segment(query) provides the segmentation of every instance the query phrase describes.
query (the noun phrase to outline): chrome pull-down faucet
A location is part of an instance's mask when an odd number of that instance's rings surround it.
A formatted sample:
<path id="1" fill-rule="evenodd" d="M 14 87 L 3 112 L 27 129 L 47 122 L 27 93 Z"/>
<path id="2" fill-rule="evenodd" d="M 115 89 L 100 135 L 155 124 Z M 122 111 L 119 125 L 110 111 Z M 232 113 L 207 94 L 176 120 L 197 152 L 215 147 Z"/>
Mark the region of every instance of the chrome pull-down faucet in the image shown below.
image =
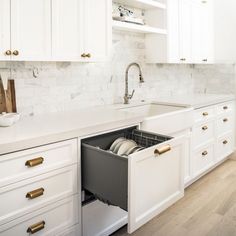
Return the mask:
<path id="1" fill-rule="evenodd" d="M 129 94 L 128 87 L 129 70 L 132 66 L 136 66 L 139 70 L 139 81 L 140 83 L 144 83 L 144 79 L 143 77 L 141 68 L 139 64 L 137 63 L 133 63 L 129 64 L 126 70 L 125 79 L 125 91 L 124 100 L 124 104 L 129 104 L 129 100 L 131 100 L 134 94 L 135 90 L 133 90 L 131 95 Z"/>

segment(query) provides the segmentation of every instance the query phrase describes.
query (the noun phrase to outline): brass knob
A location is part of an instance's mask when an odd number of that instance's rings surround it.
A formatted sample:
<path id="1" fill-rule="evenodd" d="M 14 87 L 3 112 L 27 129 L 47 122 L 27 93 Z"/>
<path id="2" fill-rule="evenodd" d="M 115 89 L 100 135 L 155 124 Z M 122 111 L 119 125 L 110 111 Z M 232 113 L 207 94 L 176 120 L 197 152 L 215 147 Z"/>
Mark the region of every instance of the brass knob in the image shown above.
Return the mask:
<path id="1" fill-rule="evenodd" d="M 44 188 L 40 188 L 38 189 L 37 189 L 27 193 L 26 196 L 26 198 L 30 199 L 34 199 L 38 197 L 43 195 L 44 193 Z"/>
<path id="2" fill-rule="evenodd" d="M 42 222 L 39 222 L 28 227 L 27 232 L 27 233 L 32 234 L 33 234 L 43 229 L 44 229 L 45 225 L 45 221 L 40 221 Z"/>
<path id="3" fill-rule="evenodd" d="M 14 50 L 13 53 L 13 55 L 18 56 L 19 55 L 19 51 L 18 50 Z"/>
<path id="4" fill-rule="evenodd" d="M 207 126 L 203 126 L 202 129 L 203 131 L 204 129 L 204 131 L 208 129 L 208 127 Z"/>
<path id="5" fill-rule="evenodd" d="M 228 119 L 226 118 L 222 120 L 224 121 L 222 122 L 228 122 Z"/>
<path id="6" fill-rule="evenodd" d="M 87 55 L 88 54 L 85 53 L 81 54 L 81 57 L 85 58 Z"/>
<path id="7" fill-rule="evenodd" d="M 226 140 L 224 140 L 223 143 L 225 145 L 229 142 Z"/>
<path id="8" fill-rule="evenodd" d="M 202 151 L 202 156 L 205 156 L 209 154 L 207 153 L 209 152 L 205 151 L 203 153 Z"/>
<path id="9" fill-rule="evenodd" d="M 202 115 L 204 116 L 208 116 L 209 115 L 208 112 L 203 112 Z"/>
<path id="10" fill-rule="evenodd" d="M 87 56 L 85 57 L 91 58 L 91 54 L 89 53 L 85 55 Z"/>
<path id="11" fill-rule="evenodd" d="M 43 157 L 38 157 L 40 158 L 36 158 L 31 160 L 27 160 L 25 164 L 25 166 L 29 167 L 33 167 L 39 165 L 43 163 L 44 159 Z"/>
<path id="12" fill-rule="evenodd" d="M 11 50 L 7 50 L 5 53 L 5 55 L 10 56 L 12 54 Z"/>
<path id="13" fill-rule="evenodd" d="M 223 109 L 226 110 L 228 109 L 228 106 L 224 106 Z"/>
<path id="14" fill-rule="evenodd" d="M 206 59 L 201 60 L 204 62 L 205 62 L 209 61 Z"/>
<path id="15" fill-rule="evenodd" d="M 182 58 L 179 60 L 183 61 L 186 61 L 186 58 Z"/>

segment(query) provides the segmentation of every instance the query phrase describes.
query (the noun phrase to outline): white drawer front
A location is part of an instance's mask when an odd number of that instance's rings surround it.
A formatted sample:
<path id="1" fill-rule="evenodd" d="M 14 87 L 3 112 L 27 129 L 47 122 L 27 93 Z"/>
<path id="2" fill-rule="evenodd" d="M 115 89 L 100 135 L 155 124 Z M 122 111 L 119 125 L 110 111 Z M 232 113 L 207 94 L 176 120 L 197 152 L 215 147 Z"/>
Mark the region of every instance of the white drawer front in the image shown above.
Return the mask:
<path id="1" fill-rule="evenodd" d="M 27 178 L 40 174 L 78 162 L 77 161 L 77 139 L 69 140 L 68 141 L 60 142 L 35 148 L 17 152 L 1 156 L 0 161 L 0 187 Z M 32 167 L 25 166 L 28 160 L 27 164 L 36 165 Z"/>
<path id="2" fill-rule="evenodd" d="M 223 159 L 232 153 L 233 153 L 233 146 L 234 148 L 233 139 L 233 133 L 230 133 L 222 137 L 217 140 L 216 149 L 216 153 L 218 161 Z"/>
<path id="3" fill-rule="evenodd" d="M 217 114 L 221 114 L 231 112 L 234 110 L 234 102 L 228 102 L 224 103 L 217 105 Z"/>
<path id="4" fill-rule="evenodd" d="M 214 125 L 213 121 L 212 121 L 200 125 L 193 128 L 193 144 L 194 148 L 196 148 L 214 139 Z"/>
<path id="5" fill-rule="evenodd" d="M 178 200 L 184 195 L 184 160 L 185 156 L 184 147 L 185 139 L 181 138 L 175 138 L 155 147 L 151 147 L 142 151 L 139 153 L 131 155 L 129 159 L 129 193 L 130 191 L 129 200 L 129 215 L 128 232 L 131 233 Z M 154 155 L 157 149 L 167 148 L 168 146 L 172 149 L 160 155 Z"/>
<path id="6" fill-rule="evenodd" d="M 200 174 L 212 166 L 214 162 L 214 152 L 213 143 L 212 145 L 204 147 L 196 152 L 195 153 L 193 159 L 194 165 L 194 175 L 198 175 Z"/>
<path id="7" fill-rule="evenodd" d="M 207 107 L 200 109 L 195 110 L 194 114 L 194 118 L 195 122 L 203 122 L 208 120 L 214 117 L 215 113 L 215 110 L 213 106 L 209 107 Z"/>
<path id="8" fill-rule="evenodd" d="M 75 196 L 59 201 L 47 207 L 41 209 L 30 214 L 24 216 L 1 226 L 0 227 L 0 236 L 28 236 L 32 234 L 27 231 L 34 229 L 33 225 L 40 223 L 42 223 L 38 225 L 41 229 L 34 235 L 41 236 L 57 236 L 61 231 L 78 223 L 78 198 L 75 194 Z"/>
<path id="9" fill-rule="evenodd" d="M 221 116 L 221 117 L 217 119 L 216 124 L 217 135 L 218 137 L 223 135 L 224 134 L 229 132 L 233 132 L 234 130 L 234 119 L 232 115 L 224 115 L 226 116 Z"/>
<path id="10" fill-rule="evenodd" d="M 61 199 L 72 195 L 73 194 L 77 193 L 77 165 L 75 164 L 74 166 L 66 167 L 46 174 L 40 175 L 34 178 L 29 179 L 4 187 L 0 189 L 0 200 L 1 204 L 0 213 L 0 225 L 10 221 L 22 215 L 43 207 L 48 204 L 52 203 Z"/>

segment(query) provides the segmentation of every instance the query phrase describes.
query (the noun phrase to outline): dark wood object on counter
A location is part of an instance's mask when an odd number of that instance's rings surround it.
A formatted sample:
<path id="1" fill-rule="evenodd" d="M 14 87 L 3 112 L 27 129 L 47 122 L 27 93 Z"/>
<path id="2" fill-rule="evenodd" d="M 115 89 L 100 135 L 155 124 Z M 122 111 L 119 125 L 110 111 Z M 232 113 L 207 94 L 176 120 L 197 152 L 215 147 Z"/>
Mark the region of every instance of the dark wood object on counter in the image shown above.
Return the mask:
<path id="1" fill-rule="evenodd" d="M 0 76 L 0 115 L 3 111 L 4 112 L 10 113 L 15 112 L 13 113 L 17 112 L 16 103 L 15 89 L 15 85 L 14 80 L 8 80 L 7 88 L 6 92 L 4 89 L 3 82 Z"/>

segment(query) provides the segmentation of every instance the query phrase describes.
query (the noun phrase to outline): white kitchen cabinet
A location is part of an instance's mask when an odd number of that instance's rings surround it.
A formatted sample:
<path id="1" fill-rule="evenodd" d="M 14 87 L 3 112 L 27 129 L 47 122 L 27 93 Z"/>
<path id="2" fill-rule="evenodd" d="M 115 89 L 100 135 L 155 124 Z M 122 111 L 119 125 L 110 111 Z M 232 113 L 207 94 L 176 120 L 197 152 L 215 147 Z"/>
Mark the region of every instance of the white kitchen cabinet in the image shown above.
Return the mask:
<path id="1" fill-rule="evenodd" d="M 99 0 L 101 1 L 93 0 L 85 0 L 84 3 L 84 21 L 83 25 L 84 29 L 84 47 L 83 52 L 87 55 L 84 59 L 88 61 L 103 61 L 107 59 L 111 48 L 112 36 L 111 13 L 112 6 L 111 8 L 112 0 Z"/>
<path id="2" fill-rule="evenodd" d="M 192 1 L 188 0 L 179 0 L 179 35 L 180 57 L 180 62 L 187 63 L 191 63 L 192 61 Z"/>
<path id="3" fill-rule="evenodd" d="M 52 0 L 52 59 L 58 61 L 80 61 L 84 62 L 91 61 L 102 61 L 107 59 L 109 55 L 111 43 L 111 2 L 107 0 L 98 1 L 94 0 Z"/>
<path id="4" fill-rule="evenodd" d="M 50 59 L 51 53 L 51 0 L 11 0 L 11 40 L 12 60 L 23 61 L 45 60 L 46 61 Z"/>
<path id="5" fill-rule="evenodd" d="M 1 0 L 0 5 L 0 60 L 2 60 L 6 61 L 11 60 L 10 49 L 11 51 L 10 36 L 10 1 L 8 0 Z"/>
<path id="6" fill-rule="evenodd" d="M 86 1 L 78 0 L 52 0 L 52 59 L 62 61 L 69 61 L 67 60 L 76 61 L 82 59 L 81 55 L 83 52 L 84 43 L 83 38 L 84 38 L 83 31 L 83 2 Z"/>
<path id="7" fill-rule="evenodd" d="M 82 185 L 83 189 L 87 190 L 110 205 L 118 206 L 128 212 L 128 232 L 132 233 L 175 202 L 184 195 L 184 174 L 185 136 L 174 138 L 152 134 L 144 131 L 139 131 L 133 128 L 126 129 L 100 135 L 82 140 L 82 150 L 81 154 L 82 162 L 82 177 L 83 181 Z M 127 138 L 131 138 L 141 145 L 141 144 L 147 148 L 139 152 L 132 154 L 127 157 L 117 155 L 106 151 L 114 140 L 119 137 L 124 137 L 124 134 Z"/>
<path id="8" fill-rule="evenodd" d="M 206 1 L 198 0 L 193 0 L 192 11 L 192 48 L 193 62 L 196 63 L 210 63 L 214 62 L 214 48 L 213 33 L 214 29 L 213 26 L 214 26 L 213 21 L 213 4 L 212 0 L 204 0 Z"/>

